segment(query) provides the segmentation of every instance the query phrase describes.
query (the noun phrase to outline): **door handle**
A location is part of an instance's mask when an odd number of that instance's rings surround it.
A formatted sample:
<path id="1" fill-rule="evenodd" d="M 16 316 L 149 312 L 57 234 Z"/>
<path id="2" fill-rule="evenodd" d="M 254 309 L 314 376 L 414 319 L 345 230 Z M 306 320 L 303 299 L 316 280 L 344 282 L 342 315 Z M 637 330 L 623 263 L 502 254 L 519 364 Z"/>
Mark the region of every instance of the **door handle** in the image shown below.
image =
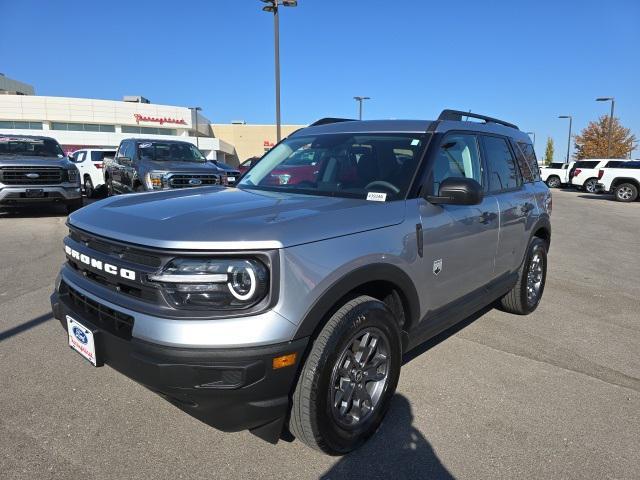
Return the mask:
<path id="1" fill-rule="evenodd" d="M 483 224 L 488 224 L 497 218 L 497 214 L 493 212 L 488 212 L 486 211 L 481 214 L 479 218 L 479 222 Z"/>

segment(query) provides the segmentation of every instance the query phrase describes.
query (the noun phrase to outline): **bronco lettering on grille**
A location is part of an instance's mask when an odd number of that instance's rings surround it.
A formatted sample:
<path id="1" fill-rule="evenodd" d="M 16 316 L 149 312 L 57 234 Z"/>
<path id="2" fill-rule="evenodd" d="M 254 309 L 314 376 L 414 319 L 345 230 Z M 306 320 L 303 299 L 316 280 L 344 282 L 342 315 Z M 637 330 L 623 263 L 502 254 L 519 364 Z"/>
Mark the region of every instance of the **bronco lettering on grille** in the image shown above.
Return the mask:
<path id="1" fill-rule="evenodd" d="M 100 270 L 108 274 L 121 277 L 128 280 L 136 280 L 136 273 L 135 271 L 119 267 L 90 257 L 73 249 L 67 245 L 65 245 L 65 252 L 69 257 L 98 270 Z"/>

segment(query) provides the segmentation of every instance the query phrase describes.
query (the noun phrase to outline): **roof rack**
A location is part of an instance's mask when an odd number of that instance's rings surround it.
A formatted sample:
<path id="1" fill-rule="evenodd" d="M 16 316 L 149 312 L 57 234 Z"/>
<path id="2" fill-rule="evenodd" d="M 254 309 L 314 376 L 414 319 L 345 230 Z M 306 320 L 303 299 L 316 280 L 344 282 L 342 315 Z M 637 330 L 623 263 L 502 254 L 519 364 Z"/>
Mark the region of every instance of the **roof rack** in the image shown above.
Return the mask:
<path id="1" fill-rule="evenodd" d="M 478 119 L 483 120 L 487 123 L 494 123 L 519 130 L 518 126 L 514 124 L 501 120 L 495 118 L 473 113 L 461 111 L 445 109 L 441 113 L 438 118 L 438 120 L 461 121 L 463 117 L 469 117 Z"/>
<path id="2" fill-rule="evenodd" d="M 309 125 L 310 126 L 316 126 L 342 122 L 355 121 L 354 119 L 338 118 L 331 117 L 327 117 L 318 120 Z"/>

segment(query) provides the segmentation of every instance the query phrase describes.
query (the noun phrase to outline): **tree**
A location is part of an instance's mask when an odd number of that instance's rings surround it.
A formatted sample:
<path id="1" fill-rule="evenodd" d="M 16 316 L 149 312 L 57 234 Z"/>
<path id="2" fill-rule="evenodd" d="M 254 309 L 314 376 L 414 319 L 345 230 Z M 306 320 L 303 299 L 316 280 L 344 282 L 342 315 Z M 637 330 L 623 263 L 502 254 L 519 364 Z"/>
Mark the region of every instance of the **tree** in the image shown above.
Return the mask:
<path id="1" fill-rule="evenodd" d="M 554 143 L 552 138 L 548 137 L 545 151 L 544 160 L 544 165 L 548 165 L 552 163 L 553 162 L 554 152 Z"/>
<path id="2" fill-rule="evenodd" d="M 637 142 L 635 135 L 631 134 L 630 129 L 623 127 L 617 118 L 613 116 L 611 142 L 609 155 L 607 155 L 607 148 L 609 132 L 609 115 L 603 115 L 596 121 L 592 121 L 583 129 L 581 133 L 575 136 L 575 158 L 579 160 L 591 158 L 627 158 L 635 147 Z"/>

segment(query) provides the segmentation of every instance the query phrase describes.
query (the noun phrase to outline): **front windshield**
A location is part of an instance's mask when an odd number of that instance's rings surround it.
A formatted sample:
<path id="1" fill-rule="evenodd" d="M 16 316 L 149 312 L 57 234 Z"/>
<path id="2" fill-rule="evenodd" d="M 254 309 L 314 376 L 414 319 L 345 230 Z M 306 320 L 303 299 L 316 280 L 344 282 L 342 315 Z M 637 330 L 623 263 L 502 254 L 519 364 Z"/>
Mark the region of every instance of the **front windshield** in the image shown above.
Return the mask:
<path id="1" fill-rule="evenodd" d="M 193 145 L 187 143 L 157 142 L 142 142 L 138 144 L 138 154 L 141 159 L 153 161 L 167 161 L 203 163 L 207 161 L 200 151 Z"/>
<path id="2" fill-rule="evenodd" d="M 238 186 L 246 188 L 281 191 L 318 195 L 324 195 L 382 200 L 392 200 L 404 198 L 414 175 L 422 151 L 426 143 L 426 134 L 329 134 L 310 136 L 296 136 L 283 141 L 268 153 L 243 177 Z"/>
<path id="3" fill-rule="evenodd" d="M 20 156 L 24 155 L 31 156 L 53 157 L 64 158 L 64 153 L 58 143 L 52 139 L 44 139 L 24 137 L 0 136 L 0 156 Z"/>

